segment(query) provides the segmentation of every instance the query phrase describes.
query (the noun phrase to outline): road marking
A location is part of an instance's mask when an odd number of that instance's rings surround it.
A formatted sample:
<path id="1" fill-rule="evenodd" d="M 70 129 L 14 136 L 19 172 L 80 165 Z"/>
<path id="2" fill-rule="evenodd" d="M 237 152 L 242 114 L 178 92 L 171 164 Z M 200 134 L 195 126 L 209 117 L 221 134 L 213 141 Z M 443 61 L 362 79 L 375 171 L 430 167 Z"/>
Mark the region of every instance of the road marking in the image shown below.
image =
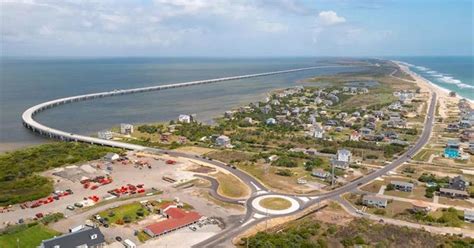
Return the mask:
<path id="1" fill-rule="evenodd" d="M 300 199 L 304 202 L 308 202 L 310 199 L 307 197 L 297 197 Z"/>
<path id="2" fill-rule="evenodd" d="M 318 196 L 311 196 L 313 197 L 308 197 L 313 200 L 315 199 L 318 199 L 320 197 Z"/>
<path id="3" fill-rule="evenodd" d="M 251 183 L 253 187 L 255 187 L 256 190 L 259 191 L 262 189 L 258 187 L 255 183 L 251 181 L 250 183 Z"/>
<path id="4" fill-rule="evenodd" d="M 253 216 L 254 218 L 259 219 L 266 217 L 265 215 L 257 213 L 256 212 Z"/>
<path id="5" fill-rule="evenodd" d="M 256 195 L 265 194 L 269 192 L 262 190 L 260 190 L 255 193 Z"/>
<path id="6" fill-rule="evenodd" d="M 244 226 L 245 226 L 249 224 L 254 221 L 256 220 L 253 218 L 252 218 L 250 219 L 246 222 L 241 225 Z"/>

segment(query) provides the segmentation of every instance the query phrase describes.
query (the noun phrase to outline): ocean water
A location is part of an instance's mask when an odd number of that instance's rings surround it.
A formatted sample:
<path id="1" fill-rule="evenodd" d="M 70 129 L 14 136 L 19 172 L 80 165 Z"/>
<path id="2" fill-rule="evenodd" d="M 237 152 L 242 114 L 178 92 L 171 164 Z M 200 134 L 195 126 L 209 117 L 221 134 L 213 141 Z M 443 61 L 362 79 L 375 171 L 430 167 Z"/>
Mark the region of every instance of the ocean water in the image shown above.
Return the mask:
<path id="1" fill-rule="evenodd" d="M 467 56 L 459 57 L 451 56 L 449 57 L 399 57 L 394 59 L 408 63 L 411 70 L 417 73 L 437 85 L 450 91 L 455 91 L 458 95 L 474 101 L 474 56 Z"/>
<path id="2" fill-rule="evenodd" d="M 19 147 L 45 142 L 45 138 L 32 133 L 22 126 L 21 117 L 22 112 L 31 106 L 45 101 L 67 96 L 116 89 L 123 89 L 229 76 L 272 71 L 335 63 L 332 59 L 314 58 L 231 59 L 187 58 L 119 58 L 97 59 L 8 59 L 2 58 L 0 69 L 0 151 L 14 150 Z M 83 134 L 94 134 L 100 130 L 124 123 L 140 123 L 174 120 L 181 113 L 196 113 L 198 120 L 208 122 L 226 110 L 263 98 L 269 90 L 297 85 L 299 80 L 318 75 L 359 70 L 361 68 L 325 68 L 308 71 L 226 82 L 215 84 L 106 98 L 69 104 L 48 110 L 37 115 L 36 119 L 45 124 L 63 130 Z"/>

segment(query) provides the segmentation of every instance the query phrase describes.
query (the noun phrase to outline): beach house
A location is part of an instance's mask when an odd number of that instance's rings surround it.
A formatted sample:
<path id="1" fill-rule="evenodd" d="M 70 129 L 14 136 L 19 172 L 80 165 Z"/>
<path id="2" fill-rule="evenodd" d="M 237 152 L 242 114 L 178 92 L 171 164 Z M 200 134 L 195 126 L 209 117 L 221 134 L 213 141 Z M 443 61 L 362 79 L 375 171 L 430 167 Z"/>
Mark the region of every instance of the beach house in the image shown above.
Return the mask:
<path id="1" fill-rule="evenodd" d="M 131 124 L 121 123 L 120 126 L 120 133 L 125 135 L 129 135 L 133 133 L 134 129 L 134 126 Z"/>
<path id="2" fill-rule="evenodd" d="M 363 205 L 376 207 L 383 208 L 387 207 L 388 201 L 387 199 L 371 195 L 364 195 L 362 199 L 362 201 Z"/>

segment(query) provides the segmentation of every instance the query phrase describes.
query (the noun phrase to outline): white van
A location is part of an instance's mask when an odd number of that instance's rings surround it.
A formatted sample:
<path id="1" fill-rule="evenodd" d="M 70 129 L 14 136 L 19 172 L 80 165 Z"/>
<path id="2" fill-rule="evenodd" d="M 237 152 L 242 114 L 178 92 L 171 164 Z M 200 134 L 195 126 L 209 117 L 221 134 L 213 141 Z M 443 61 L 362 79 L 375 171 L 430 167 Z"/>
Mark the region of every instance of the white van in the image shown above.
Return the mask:
<path id="1" fill-rule="evenodd" d="M 137 247 L 135 243 L 134 243 L 130 240 L 129 239 L 125 239 L 123 242 L 123 245 L 127 248 L 135 248 Z"/>

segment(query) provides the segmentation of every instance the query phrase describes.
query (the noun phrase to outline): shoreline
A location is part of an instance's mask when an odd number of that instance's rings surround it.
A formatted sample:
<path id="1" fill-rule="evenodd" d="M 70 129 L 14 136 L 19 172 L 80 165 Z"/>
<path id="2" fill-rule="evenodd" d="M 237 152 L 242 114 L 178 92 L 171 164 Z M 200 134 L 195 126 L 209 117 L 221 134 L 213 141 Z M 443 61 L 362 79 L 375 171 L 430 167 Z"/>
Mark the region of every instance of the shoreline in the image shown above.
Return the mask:
<path id="1" fill-rule="evenodd" d="M 439 101 L 443 106 L 443 102 L 455 100 L 458 101 L 465 98 L 472 108 L 474 108 L 474 100 L 467 98 L 463 97 L 456 93 L 456 97 L 449 96 L 450 90 L 436 84 L 427 79 L 420 75 L 414 72 L 407 66 L 405 62 L 401 61 L 396 61 L 392 60 L 393 63 L 397 64 L 402 71 L 412 76 L 415 81 L 411 81 L 418 85 L 422 89 L 429 90 L 429 91 L 437 93 Z"/>
<path id="2" fill-rule="evenodd" d="M 428 85 L 428 87 L 434 91 L 440 96 L 451 98 L 455 98 L 459 100 L 464 99 L 465 99 L 470 103 L 472 108 L 474 105 L 474 99 L 467 98 L 460 95 L 456 91 L 450 90 L 439 85 L 429 80 L 417 73 L 409 69 L 408 63 L 407 63 L 403 61 L 391 60 L 394 63 L 398 65 L 401 70 L 410 75 L 415 79 L 415 82 L 420 81 Z M 456 93 L 455 97 L 448 96 L 451 91 Z"/>

